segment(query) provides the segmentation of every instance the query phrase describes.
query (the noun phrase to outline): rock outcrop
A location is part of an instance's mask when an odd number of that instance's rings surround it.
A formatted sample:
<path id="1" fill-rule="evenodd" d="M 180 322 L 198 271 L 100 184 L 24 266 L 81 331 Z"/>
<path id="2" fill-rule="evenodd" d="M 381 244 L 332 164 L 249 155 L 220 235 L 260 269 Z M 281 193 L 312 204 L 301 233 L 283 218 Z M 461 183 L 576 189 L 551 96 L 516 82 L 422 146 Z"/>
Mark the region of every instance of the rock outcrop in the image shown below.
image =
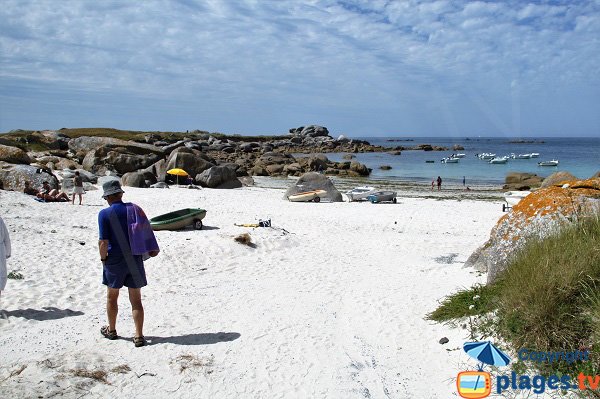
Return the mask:
<path id="1" fill-rule="evenodd" d="M 29 181 L 34 189 L 41 189 L 43 181 L 47 181 L 52 188 L 59 188 L 58 179 L 47 170 L 39 168 L 35 166 L 19 164 L 13 164 L 0 161 L 0 181 L 2 184 L 4 190 L 23 191 L 25 181 Z"/>
<path id="2" fill-rule="evenodd" d="M 237 188 L 242 187 L 242 183 L 237 178 L 236 173 L 234 168 L 226 166 L 214 166 L 206 170 L 196 176 L 195 181 L 204 187 L 213 188 Z"/>
<path id="3" fill-rule="evenodd" d="M 505 184 L 502 189 L 509 190 L 530 190 L 531 188 L 535 188 L 540 187 L 543 181 L 543 178 L 535 174 L 529 173 L 515 172 L 511 172 L 507 174 L 505 180 Z"/>
<path id="4" fill-rule="evenodd" d="M 320 196 L 323 198 L 327 198 L 335 202 L 343 202 L 342 194 L 338 191 L 331 180 L 326 176 L 322 174 L 313 172 L 309 172 L 301 176 L 294 185 L 288 188 L 285 193 L 283 199 L 287 200 L 288 196 L 302 192 L 316 190 L 324 190 L 328 193 L 324 196 Z"/>
<path id="5" fill-rule="evenodd" d="M 16 164 L 27 164 L 31 163 L 31 160 L 27 153 L 21 149 L 17 147 L 9 146 L 0 144 L 0 161 Z"/>
<path id="6" fill-rule="evenodd" d="M 183 169 L 191 176 L 195 176 L 212 167 L 215 166 L 215 161 L 202 152 L 184 147 L 180 147 L 173 151 L 168 158 L 166 165 L 166 170 L 177 168 Z"/>
<path id="7" fill-rule="evenodd" d="M 559 231 L 561 227 L 574 221 L 583 216 L 600 212 L 600 178 L 586 180 L 565 182 L 561 181 L 559 186 L 551 186 L 534 191 L 513 207 L 511 212 L 501 218 L 491 232 L 490 239 L 470 256 L 465 265 L 473 267 L 479 270 L 488 272 L 488 282 L 493 282 L 508 265 L 515 255 L 529 239 L 542 239 Z"/>
<path id="8" fill-rule="evenodd" d="M 549 186 L 559 185 L 564 182 L 578 180 L 578 178 L 570 173 L 565 171 L 560 171 L 552 174 L 544 179 L 541 185 L 542 188 L 551 187 Z"/>

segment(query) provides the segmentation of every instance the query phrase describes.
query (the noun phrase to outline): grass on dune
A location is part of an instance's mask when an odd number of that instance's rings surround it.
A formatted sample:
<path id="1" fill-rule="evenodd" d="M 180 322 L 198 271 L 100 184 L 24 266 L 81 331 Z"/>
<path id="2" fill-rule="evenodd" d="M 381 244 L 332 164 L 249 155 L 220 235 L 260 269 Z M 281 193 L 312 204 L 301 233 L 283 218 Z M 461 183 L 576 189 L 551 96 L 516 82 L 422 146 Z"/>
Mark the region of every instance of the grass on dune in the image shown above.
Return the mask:
<path id="1" fill-rule="evenodd" d="M 573 375 L 582 371 L 588 374 L 600 374 L 600 215 L 581 220 L 561 230 L 559 234 L 545 239 L 529 242 L 495 283 L 484 287 L 478 286 L 457 292 L 444 300 L 439 308 L 429 315 L 430 320 L 446 321 L 467 316 L 484 315 L 494 311 L 491 323 L 478 331 L 492 331 L 516 353 L 521 347 L 537 351 L 567 351 L 590 350 L 590 363 L 541 363 L 540 371 L 547 373 L 566 373 Z M 473 323 L 478 327 L 483 327 L 477 323 L 490 323 L 490 319 L 481 317 Z M 476 294 L 480 297 L 476 302 L 472 299 Z M 471 310 L 469 305 L 475 305 Z"/>

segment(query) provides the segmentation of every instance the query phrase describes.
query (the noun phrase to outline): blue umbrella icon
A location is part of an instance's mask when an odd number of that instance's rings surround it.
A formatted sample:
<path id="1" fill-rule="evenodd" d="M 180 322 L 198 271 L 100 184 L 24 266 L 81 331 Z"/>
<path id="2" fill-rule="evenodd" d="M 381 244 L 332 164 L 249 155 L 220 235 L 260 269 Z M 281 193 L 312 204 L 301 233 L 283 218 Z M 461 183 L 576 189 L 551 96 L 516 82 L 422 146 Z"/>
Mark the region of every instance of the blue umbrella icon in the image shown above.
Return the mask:
<path id="1" fill-rule="evenodd" d="M 482 341 L 480 342 L 466 342 L 463 347 L 464 351 L 470 356 L 483 363 L 494 366 L 505 366 L 509 364 L 511 360 L 508 356 L 495 346 L 489 341 Z"/>

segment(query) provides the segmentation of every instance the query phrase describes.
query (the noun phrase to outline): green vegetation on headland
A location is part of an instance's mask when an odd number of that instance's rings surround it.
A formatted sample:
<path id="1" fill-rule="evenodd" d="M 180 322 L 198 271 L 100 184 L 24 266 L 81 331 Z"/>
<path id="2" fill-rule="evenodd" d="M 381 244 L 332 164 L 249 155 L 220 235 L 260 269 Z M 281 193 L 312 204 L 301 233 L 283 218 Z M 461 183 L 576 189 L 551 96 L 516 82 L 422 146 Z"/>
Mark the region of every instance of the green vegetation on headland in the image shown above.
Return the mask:
<path id="1" fill-rule="evenodd" d="M 75 138 L 88 136 L 101 137 L 108 137 L 134 141 L 144 141 L 145 136 L 152 135 L 159 140 L 177 140 L 185 138 L 196 140 L 204 139 L 210 136 L 221 139 L 228 139 L 233 141 L 254 142 L 261 142 L 273 140 L 289 138 L 289 135 L 247 135 L 233 134 L 229 135 L 217 132 L 211 132 L 199 130 L 179 132 L 144 131 L 124 130 L 112 128 L 63 128 L 57 131 L 71 138 Z M 38 131 L 17 129 L 6 133 L 0 134 L 0 139 L 20 142 L 17 139 L 27 138 Z"/>
<path id="2" fill-rule="evenodd" d="M 582 372 L 588 375 L 600 375 L 600 216 L 596 215 L 579 221 L 561 230 L 558 234 L 545 239 L 529 242 L 495 283 L 485 286 L 477 286 L 457 292 L 444 300 L 439 308 L 428 315 L 429 319 L 442 322 L 468 317 L 473 338 L 482 340 L 493 337 L 505 343 L 514 355 L 522 348 L 545 352 L 590 351 L 589 362 L 523 363 L 513 357 L 513 368 L 522 369 L 534 366 L 544 374 L 566 374 L 574 376 Z"/>

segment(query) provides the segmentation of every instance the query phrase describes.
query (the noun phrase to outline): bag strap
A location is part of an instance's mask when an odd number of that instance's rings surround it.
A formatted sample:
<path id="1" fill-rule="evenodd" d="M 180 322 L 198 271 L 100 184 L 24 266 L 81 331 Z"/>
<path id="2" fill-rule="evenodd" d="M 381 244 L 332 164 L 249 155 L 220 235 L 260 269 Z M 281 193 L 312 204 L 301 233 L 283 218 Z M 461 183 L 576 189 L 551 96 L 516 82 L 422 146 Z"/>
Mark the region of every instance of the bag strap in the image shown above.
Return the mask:
<path id="1" fill-rule="evenodd" d="M 116 212 L 111 206 L 109 209 L 109 218 L 111 229 L 114 234 L 123 254 L 125 261 L 130 272 L 137 286 L 138 285 L 142 285 L 143 281 L 142 277 L 133 256 L 129 242 L 124 233 L 121 227 L 121 224 L 117 217 Z"/>

